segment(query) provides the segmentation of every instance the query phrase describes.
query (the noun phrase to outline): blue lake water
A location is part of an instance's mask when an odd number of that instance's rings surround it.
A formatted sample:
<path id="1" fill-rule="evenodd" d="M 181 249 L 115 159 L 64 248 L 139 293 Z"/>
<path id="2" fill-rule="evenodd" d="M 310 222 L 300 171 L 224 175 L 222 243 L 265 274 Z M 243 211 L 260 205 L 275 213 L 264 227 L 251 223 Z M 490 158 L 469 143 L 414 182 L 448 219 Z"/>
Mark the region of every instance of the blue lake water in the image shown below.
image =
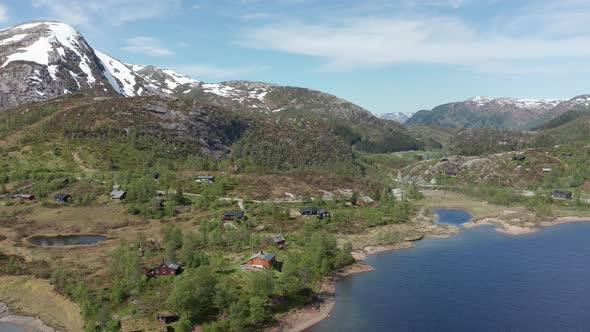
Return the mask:
<path id="1" fill-rule="evenodd" d="M 28 332 L 27 330 L 23 328 L 13 324 L 2 322 L 0 322 L 0 332 Z"/>
<path id="2" fill-rule="evenodd" d="M 365 261 L 375 267 L 377 271 L 349 276 L 338 282 L 335 307 L 331 317 L 312 328 L 313 332 L 336 331 L 590 331 L 590 223 L 580 222 L 548 227 L 539 232 L 518 236 L 510 236 L 495 232 L 493 226 L 484 226 L 473 229 L 462 229 L 461 233 L 450 238 L 431 238 L 416 242 L 415 248 L 370 255 Z M 470 216 L 461 210 L 439 210 L 439 222 L 460 224 Z"/>
<path id="3" fill-rule="evenodd" d="M 104 236 L 100 235 L 58 235 L 56 236 L 33 236 L 29 238 L 30 242 L 38 246 L 45 247 L 62 247 L 70 245 L 78 245 L 93 244 L 108 239 Z"/>

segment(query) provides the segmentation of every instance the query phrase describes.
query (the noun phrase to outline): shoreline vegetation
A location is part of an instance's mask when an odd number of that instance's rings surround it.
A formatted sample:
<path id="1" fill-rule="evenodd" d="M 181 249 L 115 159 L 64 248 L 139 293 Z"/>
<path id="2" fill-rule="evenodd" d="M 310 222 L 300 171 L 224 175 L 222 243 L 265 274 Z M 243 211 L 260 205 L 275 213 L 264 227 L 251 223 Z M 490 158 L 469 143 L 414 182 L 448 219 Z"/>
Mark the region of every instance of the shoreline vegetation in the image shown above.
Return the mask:
<path id="1" fill-rule="evenodd" d="M 517 236 L 519 235 L 523 235 L 540 231 L 544 228 L 566 223 L 590 221 L 590 217 L 570 216 L 563 217 L 558 217 L 551 221 L 543 221 L 539 223 L 526 222 L 521 225 L 514 225 L 500 219 L 494 218 L 483 218 L 463 223 L 462 226 L 469 229 L 485 225 L 492 225 L 496 226 L 495 231 L 509 235 Z"/>
<path id="2" fill-rule="evenodd" d="M 21 327 L 28 331 L 43 332 L 61 332 L 47 325 L 38 317 L 17 315 L 13 314 L 5 303 L 0 302 L 0 323 L 8 323 L 16 326 Z"/>

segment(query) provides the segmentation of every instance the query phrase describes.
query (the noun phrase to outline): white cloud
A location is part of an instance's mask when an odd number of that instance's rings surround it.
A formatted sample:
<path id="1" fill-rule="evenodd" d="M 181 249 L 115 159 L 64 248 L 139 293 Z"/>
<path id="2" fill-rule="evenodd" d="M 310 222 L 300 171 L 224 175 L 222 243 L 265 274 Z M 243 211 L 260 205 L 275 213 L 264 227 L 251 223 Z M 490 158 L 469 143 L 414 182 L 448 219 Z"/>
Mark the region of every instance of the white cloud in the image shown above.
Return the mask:
<path id="1" fill-rule="evenodd" d="M 466 5 L 472 1 L 470 0 L 403 0 L 402 3 L 404 6 L 411 7 L 427 6 L 436 7 L 443 7 L 460 8 Z"/>
<path id="2" fill-rule="evenodd" d="M 268 13 L 262 12 L 256 12 L 258 13 L 244 14 L 239 17 L 244 20 L 254 20 L 265 19 L 270 17 L 272 16 Z"/>
<path id="3" fill-rule="evenodd" d="M 8 18 L 8 11 L 5 5 L 1 4 L 0 5 L 0 22 L 3 22 L 7 20 Z"/>
<path id="4" fill-rule="evenodd" d="M 181 0 L 159 0 L 155 1 L 137 0 L 86 0 L 82 1 L 76 0 L 33 0 L 33 7 L 47 10 L 47 15 L 74 25 L 91 24 L 98 24 L 106 22 L 117 25 L 139 20 L 156 17 L 168 14 L 180 8 Z"/>
<path id="5" fill-rule="evenodd" d="M 174 52 L 167 48 L 161 45 L 161 42 L 157 39 L 150 37 L 145 37 L 141 36 L 127 39 L 127 45 L 121 49 L 131 52 L 140 53 L 145 54 L 151 56 L 170 56 L 174 54 Z"/>
<path id="6" fill-rule="evenodd" d="M 590 34 L 560 38 L 548 38 L 534 34 L 522 36 L 491 31 L 482 32 L 468 25 L 458 18 L 437 16 L 412 19 L 400 18 L 387 19 L 383 18 L 349 18 L 335 22 L 310 24 L 295 21 L 265 25 L 245 31 L 243 38 L 239 43 L 250 48 L 265 49 L 323 58 L 327 61 L 325 68 L 335 70 L 348 70 L 360 67 L 380 67 L 394 64 L 409 63 L 428 63 L 458 65 L 465 65 L 475 68 L 483 64 L 500 63 L 508 61 L 519 61 L 564 58 L 590 58 Z"/>
<path id="7" fill-rule="evenodd" d="M 202 78 L 220 79 L 235 78 L 239 77 L 244 74 L 251 73 L 256 71 L 265 70 L 261 67 L 235 67 L 231 68 L 200 64 L 195 64 L 193 65 L 187 65 L 171 66 L 171 69 L 183 74 L 197 79 Z"/>

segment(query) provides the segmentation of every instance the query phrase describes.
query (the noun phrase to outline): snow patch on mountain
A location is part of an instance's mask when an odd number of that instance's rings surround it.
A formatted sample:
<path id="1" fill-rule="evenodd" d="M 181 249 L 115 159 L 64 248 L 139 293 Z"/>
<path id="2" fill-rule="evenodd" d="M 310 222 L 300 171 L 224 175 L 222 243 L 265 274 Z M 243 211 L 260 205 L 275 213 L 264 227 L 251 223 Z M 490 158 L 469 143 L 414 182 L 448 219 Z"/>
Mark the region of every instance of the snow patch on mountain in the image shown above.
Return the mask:
<path id="1" fill-rule="evenodd" d="M 473 102 L 479 107 L 487 106 L 488 104 L 495 103 L 501 105 L 509 106 L 513 106 L 518 108 L 529 109 L 549 109 L 554 107 L 565 100 L 561 99 L 527 99 L 505 98 L 499 98 L 483 96 L 478 96 L 466 100 L 466 102 Z"/>
<path id="2" fill-rule="evenodd" d="M 234 88 L 230 86 L 223 85 L 219 83 L 205 83 L 207 84 L 202 84 L 202 87 L 205 92 L 215 94 L 222 97 L 235 97 Z"/>
<path id="3" fill-rule="evenodd" d="M 20 34 L 1 40 L 0 41 L 0 46 L 6 45 L 10 44 L 15 43 L 23 39 L 28 35 L 26 34 Z"/>
<path id="4" fill-rule="evenodd" d="M 49 37 L 39 38 L 39 39 L 28 47 L 21 48 L 17 51 L 19 51 L 8 56 L 6 60 L 1 67 L 4 67 L 10 63 L 16 61 L 28 61 L 37 63 L 43 65 L 49 65 L 49 52 L 53 51 L 53 47 L 50 41 Z"/>
<path id="5" fill-rule="evenodd" d="M 86 79 L 89 85 L 95 83 L 96 79 L 93 75 L 90 67 L 91 61 L 88 57 L 82 50 L 89 51 L 80 34 L 74 29 L 67 24 L 52 22 L 38 22 L 25 24 L 1 31 L 5 35 L 16 30 L 21 31 L 25 31 L 43 25 L 46 29 L 41 37 L 31 44 L 18 49 L 17 51 L 7 56 L 5 61 L 1 67 L 5 67 L 10 63 L 16 61 L 27 61 L 48 66 L 56 61 L 56 55 L 63 59 L 66 55 L 66 49 L 74 53 L 79 59 L 79 67 L 86 75 Z M 19 41 L 25 38 L 28 34 L 18 34 L 6 39 L 2 40 L 2 45 Z M 56 79 L 56 77 L 53 73 L 51 78 Z M 50 69 L 50 73 L 55 72 Z"/>
<path id="6" fill-rule="evenodd" d="M 95 55 L 99 58 L 105 69 L 104 74 L 111 85 L 117 92 L 125 96 L 131 96 L 142 95 L 143 90 L 135 92 L 135 87 L 137 83 L 135 72 L 121 62 L 100 51 L 95 50 Z"/>
<path id="7" fill-rule="evenodd" d="M 173 71 L 171 70 L 165 69 L 161 71 L 167 75 L 168 75 L 168 77 L 165 82 L 169 89 L 172 90 L 181 85 L 188 84 L 198 84 L 201 82 L 190 78 Z"/>

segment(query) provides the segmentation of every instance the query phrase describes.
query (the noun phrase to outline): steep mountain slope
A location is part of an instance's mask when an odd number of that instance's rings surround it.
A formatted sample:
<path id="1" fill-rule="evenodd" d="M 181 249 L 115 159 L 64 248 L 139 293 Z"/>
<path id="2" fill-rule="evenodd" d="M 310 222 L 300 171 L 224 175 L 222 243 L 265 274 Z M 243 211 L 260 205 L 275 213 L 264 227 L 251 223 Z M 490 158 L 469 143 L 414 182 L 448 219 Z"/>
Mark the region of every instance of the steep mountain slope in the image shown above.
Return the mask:
<path id="1" fill-rule="evenodd" d="M 419 125 L 415 125 L 408 128 L 411 133 L 419 140 L 425 143 L 427 148 L 443 148 L 447 149 L 450 148 L 452 138 L 457 134 L 458 130 L 453 128 L 448 128 L 433 126 Z"/>
<path id="2" fill-rule="evenodd" d="M 92 49 L 80 34 L 70 26 L 58 22 L 40 21 L 18 25 L 0 31 L 0 60 L 3 64 L 0 70 L 0 110 L 36 101 L 41 101 L 72 93 L 80 93 L 90 96 L 170 96 L 178 99 L 195 101 L 200 104 L 212 105 L 252 117 L 263 115 L 265 119 L 292 121 L 310 120 L 323 122 L 331 128 L 338 128 L 337 133 L 350 144 L 369 151 L 386 152 L 419 148 L 423 144 L 409 133 L 406 128 L 396 123 L 378 119 L 365 109 L 332 95 L 304 88 L 290 87 L 261 82 L 235 81 L 216 83 L 206 83 L 186 77 L 173 71 L 152 66 L 126 64 L 104 53 Z"/>
<path id="3" fill-rule="evenodd" d="M 566 112 L 555 118 L 533 129 L 536 130 L 546 130 L 556 128 L 576 120 L 580 118 L 590 116 L 590 110 L 572 110 Z"/>
<path id="4" fill-rule="evenodd" d="M 247 116 L 212 105 L 160 96 L 134 97 L 97 97 L 69 96 L 6 110 L 0 114 L 0 152 L 3 148 L 22 149 L 21 142 L 33 143 L 51 155 L 54 150 L 69 147 L 90 155 L 96 166 L 107 169 L 117 165 L 140 168 L 160 160 L 183 162 L 200 158 L 229 165 L 240 165 L 239 169 L 285 170 L 324 167 L 335 165 L 347 169 L 356 169 L 351 146 L 337 135 L 327 123 L 318 121 L 279 122 L 259 117 Z M 43 163 L 44 157 L 36 162 Z"/>
<path id="5" fill-rule="evenodd" d="M 394 112 L 396 113 L 384 113 L 379 115 L 379 118 L 385 120 L 395 121 L 399 123 L 403 124 L 410 118 L 415 114 L 413 113 Z"/>
<path id="6" fill-rule="evenodd" d="M 484 97 L 476 97 L 460 102 L 450 103 L 438 106 L 431 110 L 424 110 L 418 112 L 405 123 L 408 125 L 422 124 L 453 128 L 482 128 L 505 129 L 529 129 L 537 126 L 569 110 L 577 110 L 590 109 L 590 97 L 585 95 L 566 100 L 538 100 Z"/>

